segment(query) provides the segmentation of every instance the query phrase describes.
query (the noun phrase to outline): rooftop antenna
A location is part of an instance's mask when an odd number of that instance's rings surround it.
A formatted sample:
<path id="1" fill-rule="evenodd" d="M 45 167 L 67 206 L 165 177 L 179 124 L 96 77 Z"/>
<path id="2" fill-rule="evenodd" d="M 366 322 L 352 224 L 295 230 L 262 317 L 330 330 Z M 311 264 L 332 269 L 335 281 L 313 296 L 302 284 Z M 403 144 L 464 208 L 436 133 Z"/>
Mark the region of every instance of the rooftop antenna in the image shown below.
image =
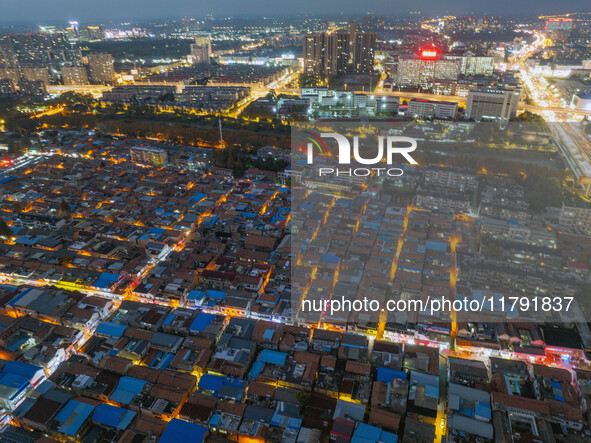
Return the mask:
<path id="1" fill-rule="evenodd" d="M 219 124 L 220 140 L 221 149 L 223 149 L 224 148 L 223 141 L 222 125 L 222 121 L 220 116 L 219 120 Z"/>

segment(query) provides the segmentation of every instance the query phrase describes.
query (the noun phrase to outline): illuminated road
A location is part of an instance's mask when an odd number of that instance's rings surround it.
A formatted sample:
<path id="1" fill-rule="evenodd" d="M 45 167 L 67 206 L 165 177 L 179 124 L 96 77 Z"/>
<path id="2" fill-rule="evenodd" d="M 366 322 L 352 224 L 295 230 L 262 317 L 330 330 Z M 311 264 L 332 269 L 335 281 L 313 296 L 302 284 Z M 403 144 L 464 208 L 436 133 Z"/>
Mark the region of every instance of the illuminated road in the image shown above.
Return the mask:
<path id="1" fill-rule="evenodd" d="M 524 67 L 523 62 L 532 54 L 535 49 L 543 44 L 544 37 L 540 34 L 533 46 L 526 47 L 516 58 L 515 63 L 520 70 L 522 81 L 529 90 L 531 98 L 539 109 L 538 113 L 542 115 L 548 125 L 558 149 L 564 158 L 568 166 L 573 172 L 580 184 L 584 186 L 586 181 L 591 181 L 591 144 L 583 130 L 582 124 L 575 121 L 572 114 L 585 115 L 590 115 L 590 113 L 576 110 L 569 112 L 559 106 L 559 98 L 551 90 L 545 78 L 533 75 Z M 591 195 L 591 186 L 588 182 L 584 190 L 587 195 Z"/>
<path id="2" fill-rule="evenodd" d="M 51 85 L 46 87 L 49 94 L 62 94 L 66 92 L 74 92 L 82 94 L 90 94 L 96 99 L 100 98 L 105 91 L 109 91 L 113 88 L 112 86 L 94 85 Z"/>
<path id="3" fill-rule="evenodd" d="M 252 102 L 267 95 L 273 90 L 279 92 L 276 90 L 282 90 L 281 88 L 293 81 L 299 73 L 297 70 L 284 75 L 279 79 L 270 83 L 270 84 L 263 87 L 251 88 L 251 94 L 246 98 L 239 102 L 233 109 L 229 111 L 228 116 L 233 117 L 238 117 L 241 112 Z"/>
<path id="4" fill-rule="evenodd" d="M 49 116 L 59 114 L 63 112 L 64 111 L 64 107 L 60 106 L 56 107 L 51 107 L 45 111 L 32 115 L 31 118 L 39 118 L 45 116 Z"/>
<path id="5" fill-rule="evenodd" d="M 359 94 L 378 96 L 391 96 L 398 97 L 402 99 L 415 99 L 450 102 L 461 104 L 466 104 L 466 97 L 454 96 L 446 96 L 427 93 L 400 91 L 375 91 L 373 92 L 356 92 Z M 530 105 L 523 102 L 519 104 L 519 109 L 536 113 L 540 113 L 544 111 L 548 111 L 570 115 L 584 116 L 586 115 L 591 116 L 591 111 L 587 111 L 567 108 L 556 106 L 552 106 Z M 300 95 L 300 89 L 280 89 L 276 91 L 278 93 Z"/>

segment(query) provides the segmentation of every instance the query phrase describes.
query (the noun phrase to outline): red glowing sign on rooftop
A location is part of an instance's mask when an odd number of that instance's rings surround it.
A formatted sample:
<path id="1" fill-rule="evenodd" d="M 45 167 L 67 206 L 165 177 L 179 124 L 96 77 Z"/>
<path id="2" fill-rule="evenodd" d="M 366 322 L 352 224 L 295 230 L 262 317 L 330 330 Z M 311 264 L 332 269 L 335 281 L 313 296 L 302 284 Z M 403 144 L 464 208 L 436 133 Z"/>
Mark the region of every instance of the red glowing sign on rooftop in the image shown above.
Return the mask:
<path id="1" fill-rule="evenodd" d="M 430 49 L 423 49 L 420 51 L 420 55 L 421 59 L 431 60 L 437 58 L 438 53 L 437 49 L 433 48 L 428 48 Z"/>

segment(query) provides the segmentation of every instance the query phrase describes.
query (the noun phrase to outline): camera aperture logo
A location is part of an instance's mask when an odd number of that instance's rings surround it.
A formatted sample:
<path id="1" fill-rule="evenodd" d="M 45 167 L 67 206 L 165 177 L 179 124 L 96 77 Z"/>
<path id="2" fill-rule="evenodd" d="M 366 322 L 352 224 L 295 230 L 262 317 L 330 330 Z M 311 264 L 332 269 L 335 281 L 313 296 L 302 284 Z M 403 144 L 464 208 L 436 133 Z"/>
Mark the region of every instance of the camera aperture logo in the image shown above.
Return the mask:
<path id="1" fill-rule="evenodd" d="M 394 177 L 403 175 L 404 171 L 398 167 L 390 167 L 402 158 L 412 165 L 418 164 L 410 153 L 416 150 L 417 146 L 416 140 L 410 137 L 386 135 L 377 137 L 377 147 L 360 149 L 359 135 L 352 136 L 352 142 L 344 135 L 334 132 L 321 133 L 319 136 L 312 133 L 306 132 L 305 138 L 308 142 L 306 148 L 306 163 L 313 166 L 317 156 L 332 158 L 332 164 L 320 165 L 316 169 L 319 176 L 356 176 L 360 177 L 373 175 Z M 335 161 L 325 141 L 336 142 L 338 148 L 336 152 L 337 162 L 339 166 L 334 165 Z M 384 163 L 389 167 L 380 167 Z"/>

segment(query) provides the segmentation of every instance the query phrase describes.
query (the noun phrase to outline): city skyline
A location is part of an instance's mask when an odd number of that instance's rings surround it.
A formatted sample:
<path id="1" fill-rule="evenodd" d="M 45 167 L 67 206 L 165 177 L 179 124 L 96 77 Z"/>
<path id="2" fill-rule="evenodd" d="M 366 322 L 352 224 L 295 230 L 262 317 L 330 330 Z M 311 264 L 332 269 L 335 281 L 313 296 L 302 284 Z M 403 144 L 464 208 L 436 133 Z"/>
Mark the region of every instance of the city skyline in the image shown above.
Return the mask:
<path id="1" fill-rule="evenodd" d="M 147 21 L 167 19 L 196 18 L 211 15 L 218 18 L 229 17 L 257 17 L 330 16 L 335 18 L 356 16 L 362 18 L 367 12 L 377 15 L 400 16 L 419 13 L 425 17 L 444 14 L 461 15 L 483 14 L 519 16 L 541 14 L 559 14 L 573 12 L 589 12 L 588 2 L 584 0 L 571 0 L 558 4 L 549 0 L 542 1 L 528 0 L 515 3 L 480 0 L 470 2 L 469 7 L 462 0 L 455 0 L 443 3 L 433 0 L 421 0 L 413 2 L 411 7 L 405 2 L 385 3 L 379 0 L 371 0 L 364 2 L 362 7 L 354 0 L 346 0 L 339 2 L 339 10 L 335 11 L 334 2 L 324 1 L 305 0 L 295 3 L 285 3 L 278 7 L 277 3 L 269 0 L 259 0 L 247 3 L 236 0 L 217 2 L 212 2 L 185 0 L 173 0 L 165 4 L 152 0 L 126 0 L 122 2 L 107 0 L 94 4 L 82 3 L 70 0 L 56 0 L 49 3 L 42 0 L 29 0 L 24 3 L 27 7 L 25 14 L 23 4 L 7 2 L 3 7 L 0 24 L 36 24 L 64 22 L 75 20 L 87 22 L 108 21 Z"/>

